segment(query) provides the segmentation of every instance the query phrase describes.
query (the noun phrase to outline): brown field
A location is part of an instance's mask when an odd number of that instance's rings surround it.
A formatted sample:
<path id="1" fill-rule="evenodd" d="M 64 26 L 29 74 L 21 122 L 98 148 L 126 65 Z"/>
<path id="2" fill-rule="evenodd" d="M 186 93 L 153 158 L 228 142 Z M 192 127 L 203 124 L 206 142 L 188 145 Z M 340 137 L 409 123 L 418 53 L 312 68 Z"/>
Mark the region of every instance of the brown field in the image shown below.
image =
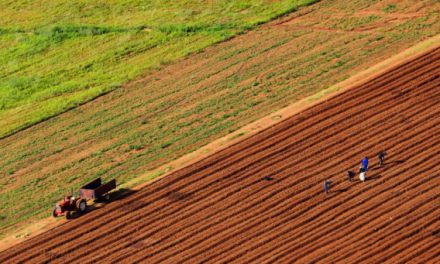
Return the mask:
<path id="1" fill-rule="evenodd" d="M 204 51 L 145 75 L 117 90 L 56 117 L 0 140 L 0 201 L 0 237 L 7 233 L 15 233 L 16 225 L 25 225 L 34 220 L 49 217 L 52 205 L 66 193 L 97 177 L 102 177 L 106 180 L 116 178 L 119 183 L 126 183 L 146 174 L 158 167 L 189 153 L 250 123 L 286 106 L 313 95 L 411 47 L 420 42 L 440 33 L 439 4 L 436 0 L 399 1 L 334 0 L 319 2 L 225 42 L 208 48 Z"/>
<path id="2" fill-rule="evenodd" d="M 281 123 L 220 152 L 147 186 L 129 197 L 112 202 L 103 209 L 94 211 L 0 253 L 0 262 L 71 263 L 98 262 L 193 263 L 285 263 L 294 261 L 301 263 L 384 263 L 438 263 L 440 259 L 440 176 L 440 70 L 440 47 L 366 83 L 306 110 Z M 370 158 L 371 166 L 366 182 L 348 182 L 345 177 L 346 170 L 357 170 L 361 158 L 367 154 Z M 385 149 L 389 155 L 384 167 L 377 167 L 376 152 Z M 327 178 L 334 180 L 334 186 L 328 195 L 323 194 L 322 183 Z M 271 181 L 262 180 L 264 176 L 273 177 Z"/>

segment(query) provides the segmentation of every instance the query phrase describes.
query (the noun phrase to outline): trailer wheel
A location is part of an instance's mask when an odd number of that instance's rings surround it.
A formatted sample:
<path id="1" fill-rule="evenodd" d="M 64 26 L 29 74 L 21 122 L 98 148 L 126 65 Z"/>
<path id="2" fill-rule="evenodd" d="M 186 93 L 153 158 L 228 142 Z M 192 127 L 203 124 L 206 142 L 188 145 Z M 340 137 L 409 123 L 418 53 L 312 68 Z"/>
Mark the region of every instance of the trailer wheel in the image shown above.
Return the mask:
<path id="1" fill-rule="evenodd" d="M 77 208 L 80 213 L 84 213 L 86 211 L 87 207 L 87 203 L 85 199 L 80 199 L 79 201 L 78 199 L 76 206 L 77 204 Z"/>

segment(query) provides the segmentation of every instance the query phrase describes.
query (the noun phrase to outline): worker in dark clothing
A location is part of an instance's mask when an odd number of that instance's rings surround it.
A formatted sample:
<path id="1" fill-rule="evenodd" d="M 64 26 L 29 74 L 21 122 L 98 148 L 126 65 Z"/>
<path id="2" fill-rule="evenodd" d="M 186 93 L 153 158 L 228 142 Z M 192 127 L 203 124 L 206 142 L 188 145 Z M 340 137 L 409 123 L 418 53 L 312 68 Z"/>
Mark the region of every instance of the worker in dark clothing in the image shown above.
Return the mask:
<path id="1" fill-rule="evenodd" d="M 351 171 L 349 171 L 347 172 L 348 178 L 348 180 L 351 182 L 353 182 L 353 180 L 355 176 L 355 172 Z"/>
<path id="2" fill-rule="evenodd" d="M 327 178 L 324 182 L 324 190 L 327 195 L 328 191 L 329 193 L 330 185 L 332 182 L 331 180 L 327 180 Z"/>
<path id="3" fill-rule="evenodd" d="M 368 162 L 368 157 L 364 157 L 364 158 L 361 162 L 361 168 L 364 168 L 365 172 L 368 171 L 368 166 L 369 160 Z"/>
<path id="4" fill-rule="evenodd" d="M 378 153 L 379 164 L 381 167 L 385 164 L 384 163 L 385 156 L 388 154 L 384 151 L 382 151 Z"/>

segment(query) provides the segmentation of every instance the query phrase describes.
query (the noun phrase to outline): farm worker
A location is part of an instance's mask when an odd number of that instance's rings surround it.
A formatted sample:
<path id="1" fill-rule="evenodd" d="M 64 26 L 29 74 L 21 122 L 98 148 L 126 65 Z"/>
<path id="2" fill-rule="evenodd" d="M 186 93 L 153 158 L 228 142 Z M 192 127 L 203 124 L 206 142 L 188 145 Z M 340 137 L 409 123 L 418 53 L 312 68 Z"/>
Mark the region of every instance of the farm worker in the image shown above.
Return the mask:
<path id="1" fill-rule="evenodd" d="M 379 165 L 382 167 L 384 165 L 384 161 L 385 157 L 387 154 L 385 151 L 381 151 L 378 153 Z"/>
<path id="2" fill-rule="evenodd" d="M 349 171 L 347 172 L 348 178 L 348 179 L 351 183 L 352 182 L 355 175 L 355 172 L 351 171 Z"/>
<path id="3" fill-rule="evenodd" d="M 327 180 L 327 178 L 324 182 L 324 190 L 326 194 L 329 192 L 330 185 L 332 182 L 331 180 Z"/>
<path id="4" fill-rule="evenodd" d="M 361 166 L 359 173 L 359 177 L 362 182 L 366 181 L 365 180 L 366 174 L 365 176 L 366 172 L 365 168 L 362 168 Z"/>
<path id="5" fill-rule="evenodd" d="M 367 170 L 368 172 L 368 157 L 364 157 L 364 158 L 361 163 L 361 168 L 364 168 L 366 173 Z"/>

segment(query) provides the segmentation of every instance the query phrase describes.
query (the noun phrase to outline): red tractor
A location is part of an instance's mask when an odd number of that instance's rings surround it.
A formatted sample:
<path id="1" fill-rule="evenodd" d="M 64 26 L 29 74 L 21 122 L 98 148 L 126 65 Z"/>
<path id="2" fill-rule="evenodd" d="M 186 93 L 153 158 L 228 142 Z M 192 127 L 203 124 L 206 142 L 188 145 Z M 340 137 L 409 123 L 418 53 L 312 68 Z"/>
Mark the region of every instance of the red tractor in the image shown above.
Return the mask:
<path id="1" fill-rule="evenodd" d="M 71 216 L 71 212 L 78 212 L 83 213 L 86 211 L 87 207 L 87 200 L 79 197 L 73 197 L 70 195 L 66 195 L 63 201 L 61 201 L 57 203 L 53 211 L 53 216 L 56 217 L 62 215 L 63 213 L 68 220 Z"/>
<path id="2" fill-rule="evenodd" d="M 80 188 L 79 193 L 79 197 L 74 197 L 71 195 L 66 195 L 63 201 L 61 201 L 55 205 L 52 215 L 55 217 L 65 214 L 66 219 L 71 219 L 71 212 L 85 213 L 87 209 L 88 204 L 86 203 L 90 200 L 94 200 L 102 198 L 109 199 L 109 192 L 116 188 L 116 181 L 112 180 L 102 185 L 101 177 L 96 179 Z"/>

